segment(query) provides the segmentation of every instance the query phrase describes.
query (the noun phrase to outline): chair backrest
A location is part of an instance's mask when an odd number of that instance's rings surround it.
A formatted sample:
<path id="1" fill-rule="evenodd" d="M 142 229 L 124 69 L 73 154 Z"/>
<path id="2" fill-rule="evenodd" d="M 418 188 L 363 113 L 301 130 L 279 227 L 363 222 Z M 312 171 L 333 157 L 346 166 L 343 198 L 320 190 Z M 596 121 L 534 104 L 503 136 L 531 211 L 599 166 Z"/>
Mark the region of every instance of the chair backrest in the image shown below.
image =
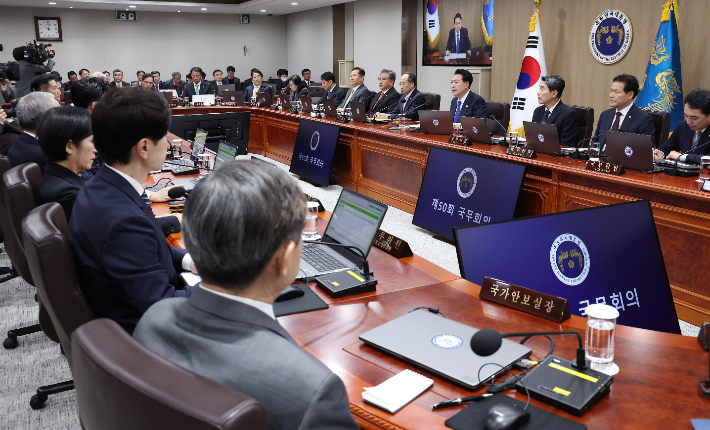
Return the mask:
<path id="1" fill-rule="evenodd" d="M 670 123 L 671 115 L 665 112 L 647 111 L 653 119 L 654 124 L 655 128 L 654 136 L 655 140 L 655 147 L 657 148 L 661 145 L 663 145 L 668 138 L 670 130 Z"/>
<path id="2" fill-rule="evenodd" d="M 23 237 L 23 244 L 29 267 L 36 286 L 38 295 L 48 314 L 71 367 L 72 363 L 72 354 L 71 335 L 78 327 L 95 318 L 79 286 L 68 240 L 68 229 L 64 211 L 58 203 L 49 203 L 38 207 L 29 212 L 22 223 Z"/>
<path id="3" fill-rule="evenodd" d="M 426 110 L 440 110 L 441 100 L 441 95 L 434 93 L 426 92 L 422 92 L 426 100 L 425 107 Z"/>
<path id="4" fill-rule="evenodd" d="M 5 203 L 5 191 L 4 182 L 0 186 L 0 228 L 3 232 L 4 237 L 4 247 L 13 265 L 14 265 L 14 260 L 16 256 L 14 248 L 16 244 L 11 231 L 11 223 Z M 12 168 L 10 163 L 6 156 L 0 154 L 0 176 Z"/>
<path id="5" fill-rule="evenodd" d="M 263 82 L 262 85 L 270 87 L 272 91 L 272 97 L 279 93 L 277 91 L 277 86 L 275 83 Z"/>
<path id="6" fill-rule="evenodd" d="M 593 132 L 594 122 L 594 109 L 590 107 L 586 107 L 573 105 L 569 105 L 570 108 L 574 109 L 578 117 L 578 125 L 579 129 L 578 133 L 577 142 L 586 141 L 580 146 L 587 147 Z"/>
<path id="7" fill-rule="evenodd" d="M 325 93 L 325 91 L 323 87 L 318 85 L 308 86 L 309 93 L 311 97 L 323 97 Z"/>
<path id="8" fill-rule="evenodd" d="M 266 417 L 262 406 L 254 399 L 189 371 L 158 356 L 140 345 L 115 322 L 107 319 L 97 319 L 78 328 L 72 336 L 73 350 L 73 375 L 76 391 L 80 421 L 84 430 L 144 429 L 167 428 L 174 430 L 189 429 L 197 430 L 208 429 L 267 429 Z"/>
<path id="9" fill-rule="evenodd" d="M 503 127 L 496 123 L 494 129 L 489 129 L 489 132 L 498 136 L 507 136 L 507 129 L 503 128 L 508 126 L 510 119 L 510 104 L 506 102 L 494 101 L 486 101 L 486 119 L 493 115 L 497 121 L 502 124 Z"/>

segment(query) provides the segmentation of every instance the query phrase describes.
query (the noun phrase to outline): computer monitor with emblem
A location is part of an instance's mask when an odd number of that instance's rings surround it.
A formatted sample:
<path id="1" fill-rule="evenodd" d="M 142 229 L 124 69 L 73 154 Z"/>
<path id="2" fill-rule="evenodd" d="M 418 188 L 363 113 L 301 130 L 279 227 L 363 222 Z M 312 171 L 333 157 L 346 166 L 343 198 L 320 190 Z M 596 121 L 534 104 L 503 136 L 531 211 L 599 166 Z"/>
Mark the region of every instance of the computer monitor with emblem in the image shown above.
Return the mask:
<path id="1" fill-rule="evenodd" d="M 450 150 L 432 146 L 429 155 L 413 219 L 413 224 L 429 230 L 449 240 L 453 240 L 453 228 L 468 225 L 474 225 L 512 219 L 525 173 L 525 165 L 508 162 Z"/>
<path id="2" fill-rule="evenodd" d="M 618 324 L 659 331 L 680 334 L 679 325 L 649 200 L 632 202 L 512 220 L 480 226 L 455 228 L 455 236 L 461 276 L 480 285 L 486 276 L 534 290 L 567 299 L 572 314 L 583 316 L 585 308 L 590 304 L 601 303 L 613 306 L 619 310 Z"/>
<path id="3" fill-rule="evenodd" d="M 328 185 L 331 168 L 339 133 L 340 126 L 307 120 L 301 120 L 297 135 L 289 171 L 318 185 Z"/>

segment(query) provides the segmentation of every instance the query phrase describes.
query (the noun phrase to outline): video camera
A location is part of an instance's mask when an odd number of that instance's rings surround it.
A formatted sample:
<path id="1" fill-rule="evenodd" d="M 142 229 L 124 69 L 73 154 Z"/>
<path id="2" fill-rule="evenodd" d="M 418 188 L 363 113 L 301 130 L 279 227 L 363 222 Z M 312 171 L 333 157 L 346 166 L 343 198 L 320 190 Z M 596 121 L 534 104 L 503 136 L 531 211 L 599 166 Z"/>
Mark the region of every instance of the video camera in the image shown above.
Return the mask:
<path id="1" fill-rule="evenodd" d="M 5 63 L 0 63 L 0 74 L 6 75 L 4 79 L 0 79 L 0 82 L 2 82 L 7 78 L 17 81 L 20 77 L 19 68 L 19 63 L 12 61 Z M 4 45 L 0 44 L 0 51 L 3 51 L 3 46 Z"/>
<path id="2" fill-rule="evenodd" d="M 49 59 L 54 57 L 54 52 L 46 48 L 53 46 L 50 44 L 38 43 L 36 41 L 29 43 L 25 46 L 18 47 L 13 50 L 13 56 L 16 61 L 20 61 L 24 60 L 31 63 L 38 64 L 42 64 Z"/>

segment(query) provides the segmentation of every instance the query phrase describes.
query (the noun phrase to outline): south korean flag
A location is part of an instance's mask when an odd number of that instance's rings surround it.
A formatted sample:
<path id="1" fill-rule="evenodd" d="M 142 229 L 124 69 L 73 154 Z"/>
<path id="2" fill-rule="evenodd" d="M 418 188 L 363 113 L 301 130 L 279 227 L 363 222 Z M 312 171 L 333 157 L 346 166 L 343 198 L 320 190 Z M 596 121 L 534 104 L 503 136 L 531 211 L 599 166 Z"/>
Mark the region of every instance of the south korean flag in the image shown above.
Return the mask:
<path id="1" fill-rule="evenodd" d="M 536 8 L 530 20 L 529 31 L 528 37 L 520 74 L 516 87 L 513 100 L 511 104 L 511 115 L 509 131 L 515 131 L 519 132 L 520 137 L 524 137 L 523 121 L 531 121 L 534 111 L 539 105 L 537 101 L 537 93 L 542 77 L 547 75 L 546 65 L 541 32 L 539 10 Z"/>

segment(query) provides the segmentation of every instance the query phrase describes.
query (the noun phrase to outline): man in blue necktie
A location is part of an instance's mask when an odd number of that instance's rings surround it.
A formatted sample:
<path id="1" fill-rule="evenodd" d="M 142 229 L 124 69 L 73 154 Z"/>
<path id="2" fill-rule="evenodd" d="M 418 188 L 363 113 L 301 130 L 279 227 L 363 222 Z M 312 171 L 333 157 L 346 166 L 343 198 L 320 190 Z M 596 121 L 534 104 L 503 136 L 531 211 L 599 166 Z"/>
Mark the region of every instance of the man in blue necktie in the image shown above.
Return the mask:
<path id="1" fill-rule="evenodd" d="M 470 91 L 470 87 L 473 81 L 473 76 L 468 70 L 462 69 L 457 69 L 454 74 L 451 80 L 451 90 L 454 97 L 451 102 L 450 109 L 454 123 L 458 123 L 461 116 L 481 118 L 486 118 L 485 100 L 480 96 Z"/>
<path id="2" fill-rule="evenodd" d="M 449 36 L 446 47 L 446 55 L 448 56 L 453 53 L 457 54 L 465 52 L 468 57 L 470 57 L 472 46 L 468 34 L 467 28 L 462 28 L 462 17 L 460 13 L 456 13 L 454 23 L 455 24 L 454 28 L 450 30 Z"/>

